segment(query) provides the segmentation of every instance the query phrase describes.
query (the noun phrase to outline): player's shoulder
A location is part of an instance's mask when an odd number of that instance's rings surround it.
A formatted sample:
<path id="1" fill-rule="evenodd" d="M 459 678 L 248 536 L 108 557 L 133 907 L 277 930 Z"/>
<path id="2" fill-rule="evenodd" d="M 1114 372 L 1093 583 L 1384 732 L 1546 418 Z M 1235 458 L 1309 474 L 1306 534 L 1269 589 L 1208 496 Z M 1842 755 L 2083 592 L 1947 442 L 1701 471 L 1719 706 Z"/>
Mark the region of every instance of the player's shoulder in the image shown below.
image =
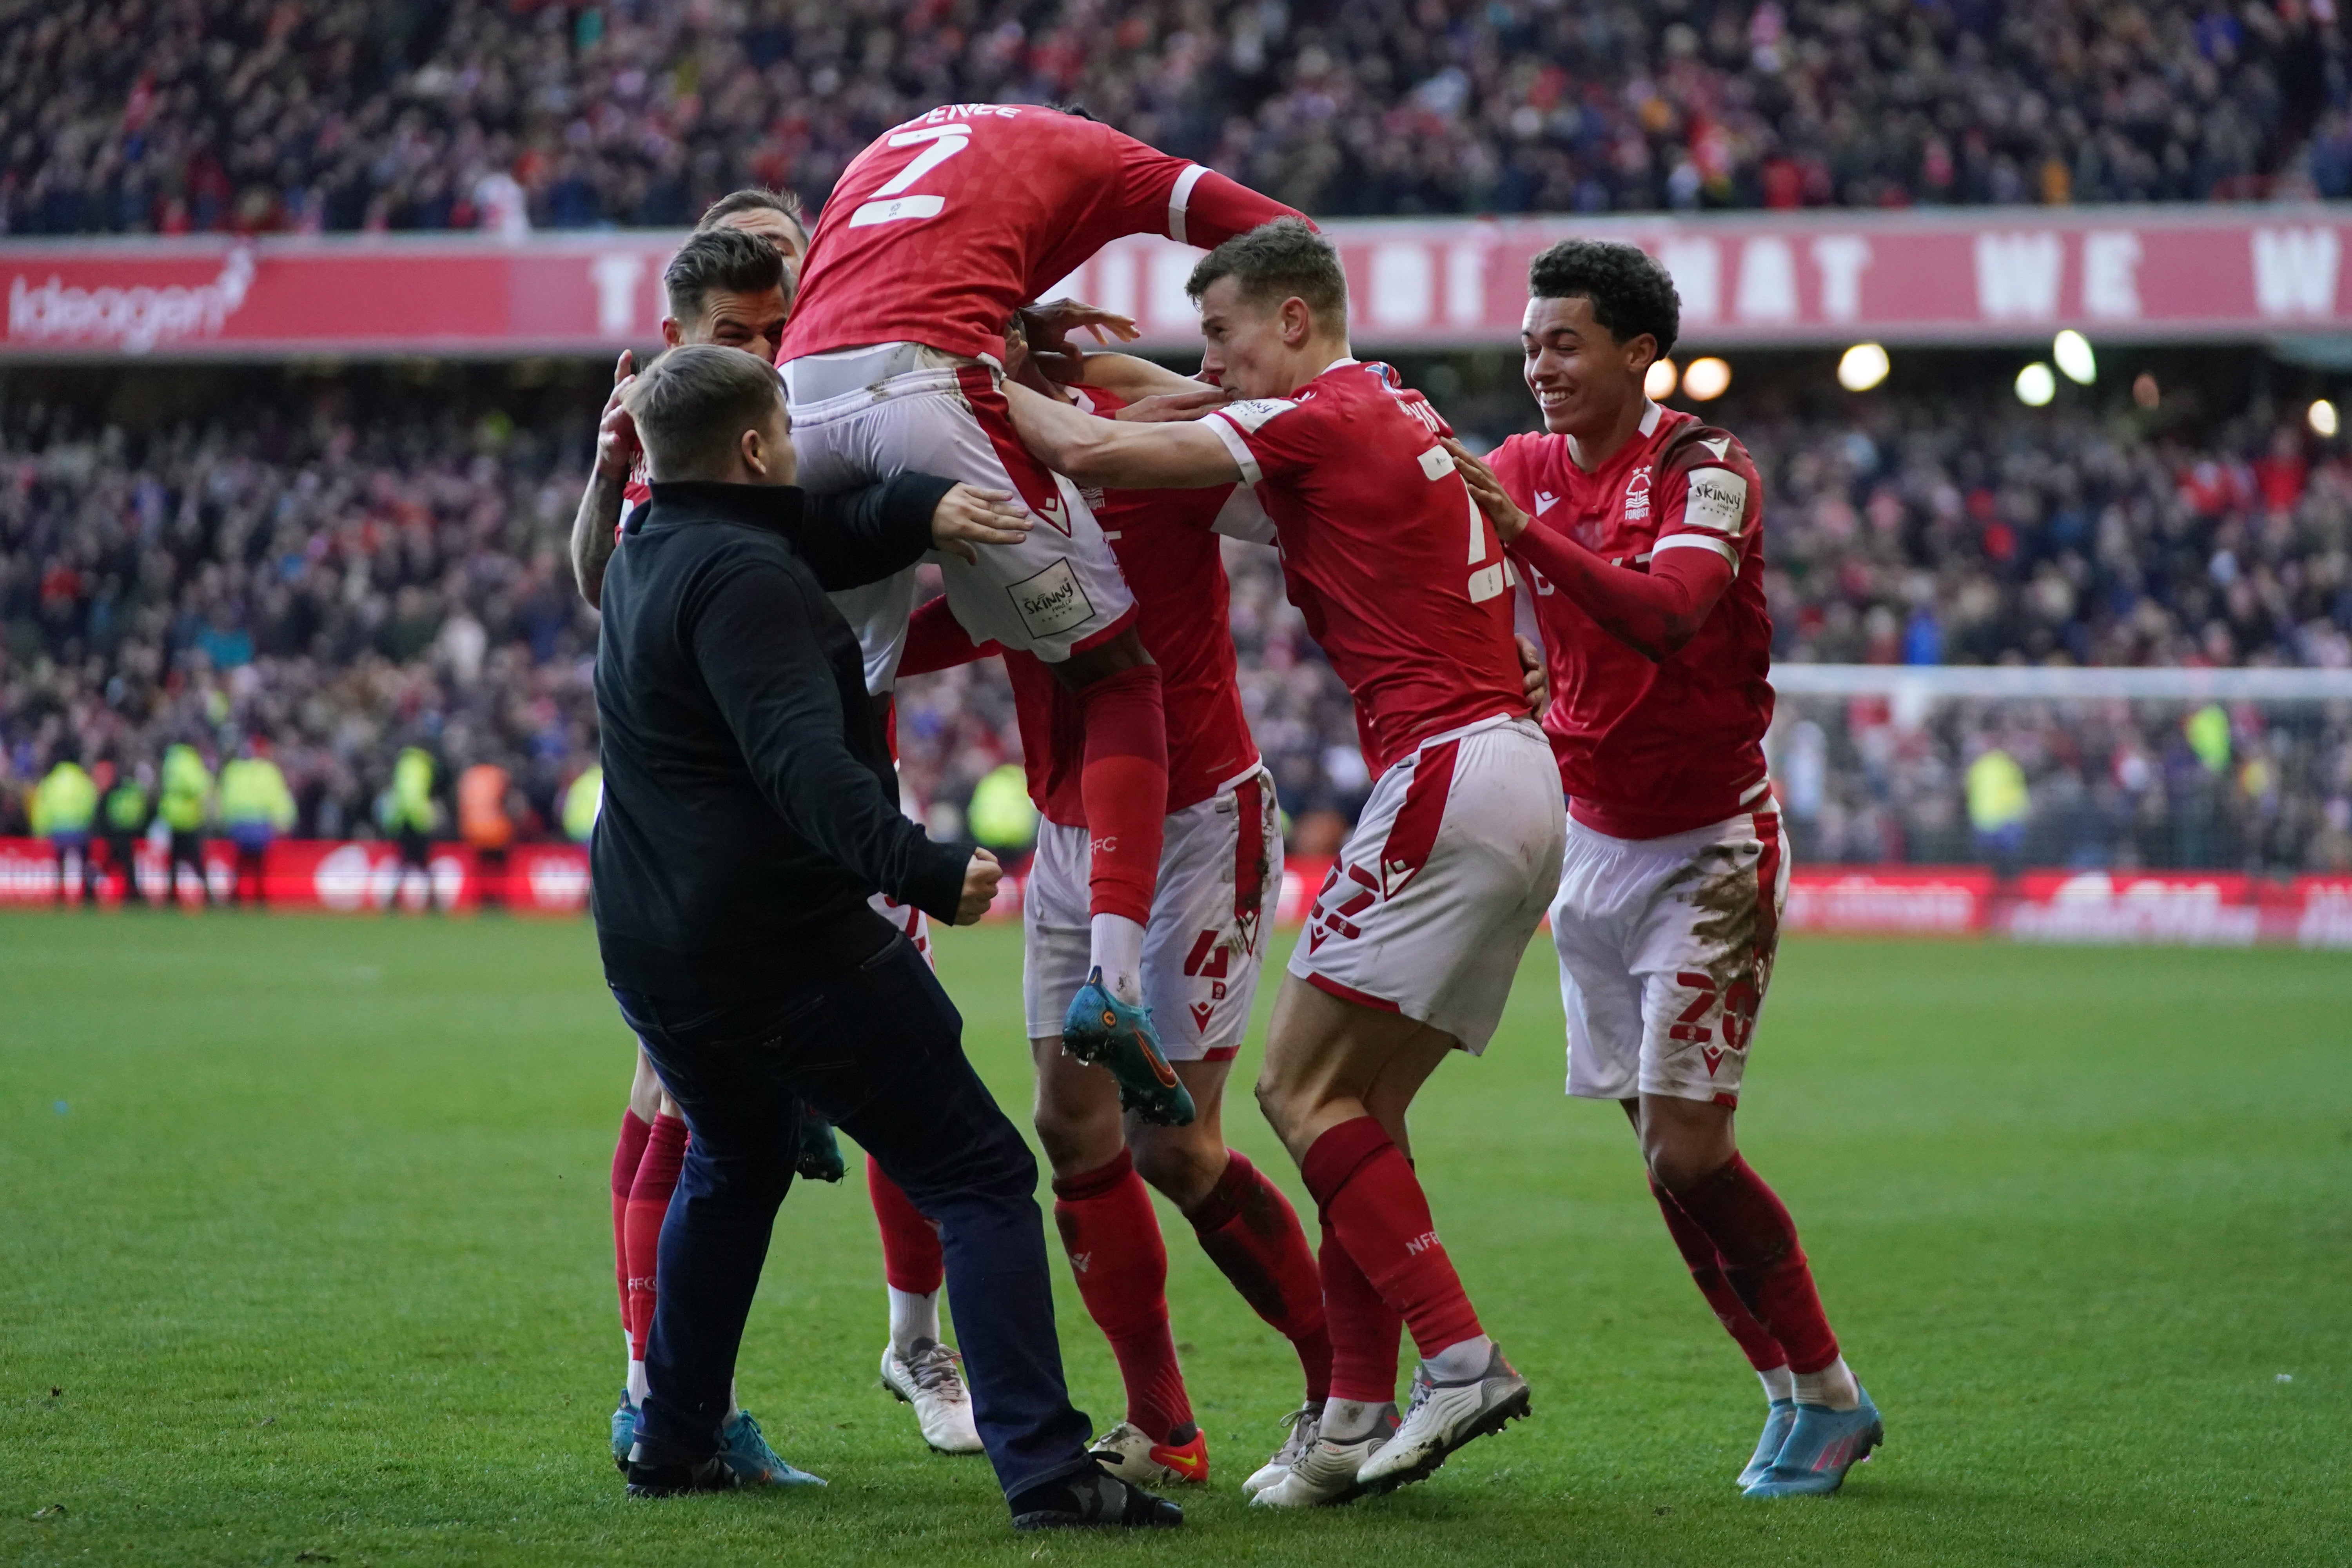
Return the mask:
<path id="1" fill-rule="evenodd" d="M 1685 416 L 1664 437 L 1655 461 L 1661 477 L 1710 468 L 1727 469 L 1753 483 L 1759 477 L 1753 458 L 1742 442 L 1730 432 L 1691 416 Z"/>
<path id="2" fill-rule="evenodd" d="M 1485 456 L 1485 460 L 1492 471 L 1507 482 L 1516 478 L 1532 478 L 1566 455 L 1566 437 L 1547 432 L 1518 432 L 1507 437 Z"/>

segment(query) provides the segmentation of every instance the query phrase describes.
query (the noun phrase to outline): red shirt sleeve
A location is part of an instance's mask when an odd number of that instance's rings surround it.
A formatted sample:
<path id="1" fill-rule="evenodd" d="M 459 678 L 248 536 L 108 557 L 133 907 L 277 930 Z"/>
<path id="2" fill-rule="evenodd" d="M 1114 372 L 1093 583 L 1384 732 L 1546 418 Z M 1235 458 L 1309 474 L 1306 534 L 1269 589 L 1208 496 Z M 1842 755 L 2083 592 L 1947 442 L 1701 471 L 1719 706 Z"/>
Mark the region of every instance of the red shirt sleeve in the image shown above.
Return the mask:
<path id="1" fill-rule="evenodd" d="M 1305 216 L 1202 165 L 1162 153 L 1122 133 L 1109 131 L 1112 168 L 1120 207 L 1130 215 L 1131 232 L 1160 233 L 1178 241 L 1205 248 L 1277 218 Z"/>
<path id="2" fill-rule="evenodd" d="M 946 598 L 940 595 L 921 605 L 909 618 L 908 633 L 897 674 L 903 678 L 926 674 L 977 661 L 1002 652 L 997 643 L 976 644 L 954 615 Z"/>
<path id="3" fill-rule="evenodd" d="M 1647 573 L 1612 565 L 1573 540 L 1532 521 L 1507 548 L 1611 635 L 1652 660 L 1662 660 L 1681 648 L 1694 636 L 1731 581 L 1735 570 L 1710 550 L 1680 550 L 1654 555 Z"/>
<path id="4" fill-rule="evenodd" d="M 1717 555 L 1737 573 L 1760 526 L 1761 485 L 1749 457 L 1737 440 L 1719 431 L 1701 431 L 1691 440 L 1680 444 L 1671 465 L 1660 475 L 1657 489 L 1658 523 L 1654 544 L 1654 563 L 1669 553 L 1688 550 Z"/>
<path id="5" fill-rule="evenodd" d="M 1244 482 L 1253 486 L 1266 479 L 1280 479 L 1310 468 L 1320 459 L 1324 420 L 1318 417 L 1321 408 L 1310 399 L 1259 398 L 1230 403 L 1213 410 L 1202 422 L 1221 437 L 1241 470 Z"/>

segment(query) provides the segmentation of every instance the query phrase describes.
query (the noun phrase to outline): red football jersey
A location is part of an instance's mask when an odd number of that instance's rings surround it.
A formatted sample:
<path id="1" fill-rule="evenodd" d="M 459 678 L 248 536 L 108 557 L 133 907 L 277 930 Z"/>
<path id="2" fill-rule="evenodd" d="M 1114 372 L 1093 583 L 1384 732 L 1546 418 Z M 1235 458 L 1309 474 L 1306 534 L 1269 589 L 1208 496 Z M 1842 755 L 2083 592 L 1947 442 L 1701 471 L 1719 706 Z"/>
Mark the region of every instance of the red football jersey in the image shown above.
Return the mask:
<path id="1" fill-rule="evenodd" d="M 1169 759 L 1168 810 L 1172 813 L 1204 800 L 1257 764 L 1260 757 L 1242 707 L 1229 625 L 1229 586 L 1222 563 L 1219 529 L 1255 538 L 1265 533 L 1265 520 L 1248 491 L 1229 485 L 1196 489 L 1085 491 L 1136 600 L 1138 636 L 1161 669 Z M 1087 826 L 1083 799 L 1084 728 L 1079 703 L 1040 658 L 1020 650 L 973 647 L 942 596 L 929 601 L 914 616 L 902 673 L 918 673 L 986 653 L 1002 652 L 1014 696 L 1030 794 L 1045 818 L 1067 826 Z M 1080 387 L 1081 407 L 1107 416 L 1124 404 L 1114 394 Z"/>
<path id="2" fill-rule="evenodd" d="M 1012 312 L 1062 279 L 1113 238 L 1155 233 L 1202 247 L 1295 212 L 1195 163 L 1162 153 L 1101 123 L 1031 105 L 956 104 L 937 108 L 884 134 L 848 165 L 825 205 L 804 263 L 779 362 L 840 348 L 908 341 L 967 357 L 998 357 Z"/>
<path id="3" fill-rule="evenodd" d="M 1764 595 L 1760 479 L 1746 449 L 1727 433 L 1653 404 L 1636 437 L 1591 475 L 1576 468 L 1565 436 L 1529 433 L 1507 438 L 1487 459 L 1505 489 L 1538 527 L 1556 531 L 1622 569 L 1646 573 L 1654 552 L 1681 548 L 1708 549 L 1731 563 L 1736 576 L 1689 643 L 1663 662 L 1654 662 L 1613 637 L 1528 568 L 1528 584 L 1546 648 L 1553 700 L 1545 720 L 1574 816 L 1597 831 L 1624 839 L 1657 837 L 1719 822 L 1756 805 L 1766 794 L 1763 739 L 1775 706 L 1769 674 L 1771 631 Z"/>
<path id="4" fill-rule="evenodd" d="M 1380 773 L 1433 735 L 1525 709 L 1523 684 L 1512 637 L 1514 575 L 1494 532 L 1437 439 L 1451 429 L 1420 393 L 1402 387 L 1389 366 L 1343 358 L 1289 396 L 1226 404 L 1203 421 L 1222 437 L 1275 524 L 1288 595 L 1354 699 L 1360 742 L 1371 772 Z"/>

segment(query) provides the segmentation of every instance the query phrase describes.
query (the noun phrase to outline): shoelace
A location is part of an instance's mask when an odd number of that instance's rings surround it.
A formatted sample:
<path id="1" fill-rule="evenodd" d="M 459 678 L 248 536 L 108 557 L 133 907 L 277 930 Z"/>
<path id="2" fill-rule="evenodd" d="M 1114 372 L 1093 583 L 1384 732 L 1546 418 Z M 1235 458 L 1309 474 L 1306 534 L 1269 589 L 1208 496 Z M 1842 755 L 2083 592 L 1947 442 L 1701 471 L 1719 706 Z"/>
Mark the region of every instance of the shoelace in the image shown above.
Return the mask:
<path id="1" fill-rule="evenodd" d="M 909 1371 L 919 1391 L 937 1394 L 951 1403 L 966 1398 L 966 1391 L 958 1370 L 961 1357 L 959 1352 L 942 1344 L 935 1344 L 908 1362 Z"/>
<path id="2" fill-rule="evenodd" d="M 1312 1406 L 1303 1405 L 1281 1416 L 1279 1424 L 1287 1429 L 1287 1435 L 1277 1451 L 1276 1461 L 1281 1463 L 1287 1455 L 1288 1462 L 1294 1464 L 1319 1435 L 1320 1411 Z"/>
<path id="3" fill-rule="evenodd" d="M 1400 1429 L 1410 1423 L 1415 1414 L 1430 1401 L 1433 1394 L 1434 1382 L 1423 1368 L 1416 1370 L 1407 1407 L 1399 1423 Z"/>

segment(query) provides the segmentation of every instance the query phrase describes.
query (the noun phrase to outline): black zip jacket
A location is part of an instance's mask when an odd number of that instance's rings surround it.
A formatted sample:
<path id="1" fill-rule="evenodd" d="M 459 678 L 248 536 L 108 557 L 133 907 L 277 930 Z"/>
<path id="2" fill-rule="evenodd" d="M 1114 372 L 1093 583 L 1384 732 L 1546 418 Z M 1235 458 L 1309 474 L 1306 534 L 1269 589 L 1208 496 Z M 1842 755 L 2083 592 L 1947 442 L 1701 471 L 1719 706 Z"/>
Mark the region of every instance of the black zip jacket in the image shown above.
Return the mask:
<path id="1" fill-rule="evenodd" d="M 945 921 L 954 918 L 970 847 L 934 842 L 902 815 L 888 745 L 866 692 L 857 640 L 824 594 L 861 585 L 914 563 L 930 545 L 930 516 L 952 481 L 908 472 L 842 496 L 810 497 L 795 488 L 696 482 L 654 483 L 651 502 L 634 512 L 604 580 L 594 686 L 601 729 L 604 801 L 592 842 L 593 908 L 608 982 L 661 997 L 722 999 L 796 987 L 862 961 L 887 944 L 894 929 L 866 902 L 877 889 Z"/>

